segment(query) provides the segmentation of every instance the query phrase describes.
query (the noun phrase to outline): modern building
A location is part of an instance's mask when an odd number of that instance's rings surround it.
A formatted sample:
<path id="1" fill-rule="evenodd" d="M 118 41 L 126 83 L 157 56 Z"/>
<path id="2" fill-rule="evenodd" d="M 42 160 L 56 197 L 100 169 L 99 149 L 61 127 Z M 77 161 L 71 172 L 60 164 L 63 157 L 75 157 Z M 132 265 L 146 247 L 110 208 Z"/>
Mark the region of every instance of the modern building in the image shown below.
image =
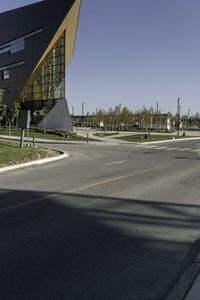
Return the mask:
<path id="1" fill-rule="evenodd" d="M 45 0 L 40 2 L 13 10 L 6 12 L 0 14 L 0 105 L 5 105 L 9 109 L 15 106 L 22 109 L 31 110 L 32 124 L 36 126 L 43 126 L 44 118 L 46 128 L 69 130 L 72 125 L 66 99 L 66 68 L 72 58 L 76 35 L 79 11 L 80 7 L 80 0 Z"/>

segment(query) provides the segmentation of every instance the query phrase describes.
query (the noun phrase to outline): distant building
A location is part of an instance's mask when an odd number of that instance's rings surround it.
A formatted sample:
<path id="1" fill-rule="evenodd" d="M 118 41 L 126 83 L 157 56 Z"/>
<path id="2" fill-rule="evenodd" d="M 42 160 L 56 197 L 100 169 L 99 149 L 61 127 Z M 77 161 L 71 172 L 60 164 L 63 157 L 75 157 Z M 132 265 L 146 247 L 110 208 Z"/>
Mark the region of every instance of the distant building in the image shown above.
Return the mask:
<path id="1" fill-rule="evenodd" d="M 160 114 L 153 113 L 149 113 L 145 116 L 142 112 L 141 114 L 131 114 L 128 122 L 121 120 L 119 114 L 116 120 L 113 116 L 105 115 L 99 116 L 94 114 L 92 115 L 75 115 L 77 116 L 72 115 L 72 120 L 73 126 L 81 126 L 90 127 L 90 126 L 94 127 L 103 128 L 107 130 L 131 130 L 136 129 L 164 131 L 169 131 L 174 129 L 172 122 L 172 115 L 167 113 L 166 114 L 158 113 Z M 175 128 L 175 123 L 174 126 Z"/>
<path id="2" fill-rule="evenodd" d="M 65 96 L 65 76 L 66 68 L 72 58 L 75 41 L 80 5 L 80 0 L 46 0 L 41 2 L 23 7 L 0 14 L 0 105 L 6 105 L 9 110 L 15 103 L 20 103 L 21 108 L 31 110 L 32 120 L 33 125 L 38 126 L 43 126 L 43 119 L 45 116 L 45 124 L 46 128 L 50 128 L 66 130 L 70 129 L 72 125 L 67 103 Z"/>

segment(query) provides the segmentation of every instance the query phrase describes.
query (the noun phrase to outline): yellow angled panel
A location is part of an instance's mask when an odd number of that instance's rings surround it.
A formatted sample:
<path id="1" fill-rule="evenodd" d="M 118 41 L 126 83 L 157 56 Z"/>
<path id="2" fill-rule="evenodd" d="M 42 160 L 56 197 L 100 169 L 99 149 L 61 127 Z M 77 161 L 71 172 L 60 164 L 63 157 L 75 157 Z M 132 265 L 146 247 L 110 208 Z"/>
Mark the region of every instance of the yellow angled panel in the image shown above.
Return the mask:
<path id="1" fill-rule="evenodd" d="M 66 26 L 67 30 L 66 39 L 66 64 L 67 66 L 70 62 L 72 58 L 74 50 L 75 41 L 77 29 L 78 19 L 80 7 L 80 0 L 77 0 L 74 4 L 72 8 L 68 14 L 66 18 Z"/>
<path id="2" fill-rule="evenodd" d="M 47 56 L 48 54 L 55 45 L 65 30 L 66 30 L 65 51 L 65 60 L 66 66 L 69 64 L 72 58 L 73 54 L 76 36 L 80 6 L 81 0 L 76 0 L 65 18 L 49 44 L 35 68 L 32 73 L 27 83 L 21 92 L 19 97 L 18 99 L 19 101 L 24 94 L 27 89 L 28 86 L 33 82 L 35 73 L 40 67 Z"/>
<path id="3" fill-rule="evenodd" d="M 40 65 L 48 54 L 49 52 L 54 46 L 65 30 L 66 30 L 66 64 L 67 66 L 70 62 L 72 58 L 74 49 L 76 35 L 80 5 L 80 0 L 76 0 L 72 7 L 65 18 L 61 25 L 48 46 L 40 60 L 35 68 L 33 72 L 34 73 L 35 71 Z"/>

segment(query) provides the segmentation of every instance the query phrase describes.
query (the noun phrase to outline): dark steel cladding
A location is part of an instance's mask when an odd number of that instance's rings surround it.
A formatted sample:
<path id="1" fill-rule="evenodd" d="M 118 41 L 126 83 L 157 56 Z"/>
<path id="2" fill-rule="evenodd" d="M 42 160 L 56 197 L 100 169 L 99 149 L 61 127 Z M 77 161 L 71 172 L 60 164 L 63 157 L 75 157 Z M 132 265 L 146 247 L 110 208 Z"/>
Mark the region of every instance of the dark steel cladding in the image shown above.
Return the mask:
<path id="1" fill-rule="evenodd" d="M 20 8 L 0 14 L 0 81 L 1 103 L 10 108 L 19 97 L 23 97 L 19 100 L 25 101 L 24 106 L 31 107 L 33 111 L 46 107 L 48 112 L 53 106 L 58 99 L 63 99 L 65 95 L 65 31 L 56 43 L 52 48 L 42 64 L 36 72 L 34 79 L 26 86 L 28 81 L 34 70 L 64 19 L 75 2 L 75 0 L 46 0 L 41 2 Z M 22 90 L 26 92 L 21 95 Z M 24 62 L 19 64 L 18 62 Z"/>

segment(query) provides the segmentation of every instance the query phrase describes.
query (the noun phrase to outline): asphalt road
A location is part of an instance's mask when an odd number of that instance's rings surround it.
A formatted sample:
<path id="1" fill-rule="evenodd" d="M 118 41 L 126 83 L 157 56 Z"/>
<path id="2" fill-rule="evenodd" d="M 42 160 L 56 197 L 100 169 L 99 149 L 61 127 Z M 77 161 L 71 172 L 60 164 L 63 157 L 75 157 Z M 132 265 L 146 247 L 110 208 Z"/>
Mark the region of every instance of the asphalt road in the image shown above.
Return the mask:
<path id="1" fill-rule="evenodd" d="M 70 154 L 70 158 L 46 165 L 30 167 L 25 169 L 0 174 L 0 278 L 0 299 L 13 300 L 51 299 L 84 300 L 105 300 L 109 299 L 120 300 L 160 300 L 165 298 L 184 269 L 192 252 L 191 248 L 199 238 L 200 230 L 200 157 L 196 151 L 198 141 L 166 143 L 137 147 L 131 144 L 105 146 L 100 143 L 96 145 L 54 145 L 53 148 L 62 148 Z"/>

